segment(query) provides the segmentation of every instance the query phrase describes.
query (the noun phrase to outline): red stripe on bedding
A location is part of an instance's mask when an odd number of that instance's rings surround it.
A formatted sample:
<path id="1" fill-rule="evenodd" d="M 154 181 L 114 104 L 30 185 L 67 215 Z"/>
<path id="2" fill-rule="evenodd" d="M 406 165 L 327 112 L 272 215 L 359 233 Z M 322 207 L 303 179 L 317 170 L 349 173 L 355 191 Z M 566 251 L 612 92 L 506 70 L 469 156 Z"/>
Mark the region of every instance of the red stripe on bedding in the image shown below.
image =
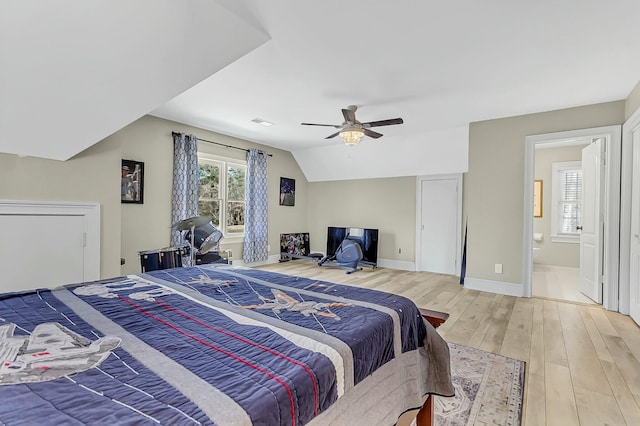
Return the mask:
<path id="1" fill-rule="evenodd" d="M 252 346 L 256 347 L 271 354 L 279 357 L 304 369 L 312 383 L 314 395 L 314 415 L 317 416 L 319 407 L 319 398 L 315 376 L 308 366 L 283 354 L 252 341 L 219 328 L 203 322 L 198 319 L 176 309 L 167 304 L 156 299 L 156 303 L 168 310 L 176 314 L 195 322 L 200 325 Z"/>
<path id="2" fill-rule="evenodd" d="M 285 389 L 288 395 L 290 403 L 292 420 L 292 426 L 296 426 L 294 403 L 292 393 L 288 385 L 282 380 L 271 373 L 254 364 L 235 355 L 225 350 L 207 342 L 182 330 L 178 327 L 152 314 L 142 307 L 132 302 L 121 296 L 118 297 L 118 298 L 156 321 L 199 343 L 236 360 L 266 375 L 281 384 Z"/>

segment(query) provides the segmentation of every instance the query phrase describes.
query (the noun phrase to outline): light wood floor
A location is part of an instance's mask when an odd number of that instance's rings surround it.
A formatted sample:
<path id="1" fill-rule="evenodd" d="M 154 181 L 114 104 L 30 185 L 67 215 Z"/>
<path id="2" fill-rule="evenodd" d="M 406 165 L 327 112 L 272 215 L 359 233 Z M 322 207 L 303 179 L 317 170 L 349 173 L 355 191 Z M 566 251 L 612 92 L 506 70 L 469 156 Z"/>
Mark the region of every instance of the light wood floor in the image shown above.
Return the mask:
<path id="1" fill-rule="evenodd" d="M 595 304 L 592 300 L 580 292 L 579 277 L 579 268 L 564 267 L 552 265 L 539 264 L 533 263 L 533 277 L 532 294 L 537 297 L 549 298 L 589 304 Z"/>
<path id="2" fill-rule="evenodd" d="M 640 425 L 640 328 L 627 316 L 607 311 L 598 306 L 567 303 L 537 298 L 519 298 L 465 289 L 459 285 L 457 278 L 444 275 L 379 268 L 364 267 L 362 271 L 347 276 L 343 270 L 319 267 L 313 261 L 297 260 L 284 263 L 266 265 L 258 268 L 272 271 L 376 289 L 399 294 L 412 299 L 418 306 L 450 313 L 450 319 L 437 330 L 446 340 L 527 361 L 523 421 L 524 425 Z"/>

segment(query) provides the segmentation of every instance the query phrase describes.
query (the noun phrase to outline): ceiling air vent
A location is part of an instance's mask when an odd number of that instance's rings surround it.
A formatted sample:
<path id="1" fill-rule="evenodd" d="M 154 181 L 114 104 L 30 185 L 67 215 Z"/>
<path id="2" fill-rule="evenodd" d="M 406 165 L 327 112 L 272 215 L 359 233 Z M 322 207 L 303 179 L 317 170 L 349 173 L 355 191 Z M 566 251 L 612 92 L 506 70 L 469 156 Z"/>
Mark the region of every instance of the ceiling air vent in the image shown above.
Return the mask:
<path id="1" fill-rule="evenodd" d="M 259 118 L 255 118 L 251 120 L 252 122 L 265 126 L 272 126 L 275 124 L 268 121 Z"/>

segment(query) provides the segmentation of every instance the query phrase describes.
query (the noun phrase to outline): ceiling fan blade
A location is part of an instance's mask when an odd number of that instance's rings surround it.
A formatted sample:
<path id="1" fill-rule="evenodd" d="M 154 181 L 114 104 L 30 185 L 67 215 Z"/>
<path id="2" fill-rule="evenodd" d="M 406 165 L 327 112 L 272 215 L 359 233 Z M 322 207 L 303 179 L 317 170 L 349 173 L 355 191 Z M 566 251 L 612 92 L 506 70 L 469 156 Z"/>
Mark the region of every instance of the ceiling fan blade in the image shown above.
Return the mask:
<path id="1" fill-rule="evenodd" d="M 403 124 L 403 119 L 401 118 L 396 118 L 394 119 L 390 119 L 386 120 L 374 121 L 365 123 L 361 123 L 363 127 L 376 127 L 392 125 Z"/>
<path id="2" fill-rule="evenodd" d="M 329 127 L 340 128 L 343 126 L 338 125 L 324 124 L 306 123 L 301 123 L 301 125 L 314 126 L 320 126 Z"/>
<path id="3" fill-rule="evenodd" d="M 339 135 L 340 132 L 337 132 L 331 135 L 326 137 L 325 139 L 329 139 L 333 138 L 338 135 Z"/>
<path id="4" fill-rule="evenodd" d="M 351 109 L 342 109 L 342 112 L 346 122 L 351 123 L 355 123 L 356 121 L 355 115 L 355 111 Z"/>
<path id="5" fill-rule="evenodd" d="M 365 134 L 366 135 L 370 137 L 375 139 L 379 138 L 384 135 L 382 134 L 365 128 L 363 130 Z"/>

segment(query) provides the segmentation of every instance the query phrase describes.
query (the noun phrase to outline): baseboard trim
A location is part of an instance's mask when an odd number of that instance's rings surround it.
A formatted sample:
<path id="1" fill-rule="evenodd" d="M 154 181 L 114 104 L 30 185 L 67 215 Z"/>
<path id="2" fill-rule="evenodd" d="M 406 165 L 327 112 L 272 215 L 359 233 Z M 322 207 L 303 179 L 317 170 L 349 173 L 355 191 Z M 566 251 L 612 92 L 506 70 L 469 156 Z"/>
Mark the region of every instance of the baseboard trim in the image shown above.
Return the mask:
<path id="1" fill-rule="evenodd" d="M 468 289 L 476 290 L 519 297 L 523 297 L 524 287 L 520 284 L 496 281 L 476 278 L 470 277 L 466 277 L 464 281 L 464 287 Z"/>
<path id="2" fill-rule="evenodd" d="M 401 270 L 412 271 L 416 271 L 415 263 L 407 261 L 401 261 L 389 259 L 378 259 L 377 266 L 387 268 Z"/>

